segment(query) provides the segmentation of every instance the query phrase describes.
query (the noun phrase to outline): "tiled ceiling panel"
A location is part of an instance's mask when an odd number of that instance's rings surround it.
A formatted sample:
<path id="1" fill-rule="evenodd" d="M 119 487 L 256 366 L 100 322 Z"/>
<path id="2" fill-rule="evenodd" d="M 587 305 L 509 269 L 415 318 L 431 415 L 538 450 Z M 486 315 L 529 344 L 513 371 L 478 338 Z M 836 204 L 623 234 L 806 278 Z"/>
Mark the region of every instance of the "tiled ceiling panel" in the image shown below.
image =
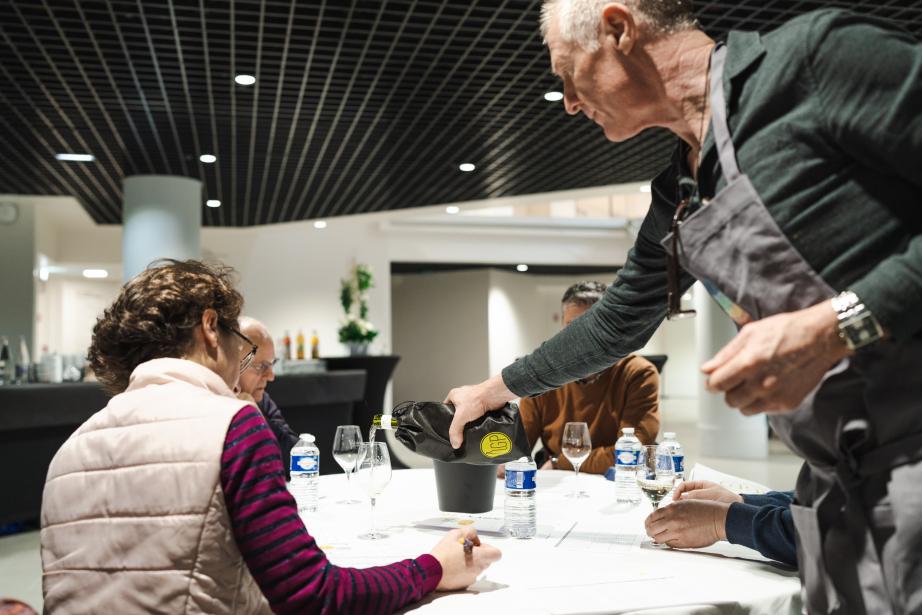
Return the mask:
<path id="1" fill-rule="evenodd" d="M 61 0 L 0 2 L 0 193 L 75 195 L 98 223 L 119 223 L 122 178 L 135 174 L 173 174 L 202 179 L 204 199 L 219 199 L 223 206 L 203 209 L 205 225 L 237 226 L 299 220 L 651 179 L 672 147 L 669 135 L 651 130 L 624 144 L 609 143 L 593 123 L 564 114 L 562 104 L 545 102 L 543 93 L 558 88 L 537 28 L 540 1 L 513 0 L 445 1 L 423 0 L 304 1 L 252 0 Z M 701 24 L 714 37 L 739 28 L 766 31 L 803 12 L 834 5 L 889 18 L 922 38 L 922 1 L 817 1 L 742 0 L 696 3 Z M 59 162 L 53 156 L 59 152 L 93 153 L 95 163 Z M 253 86 L 235 85 L 234 76 L 240 72 L 257 76 Z M 203 152 L 218 156 L 214 165 L 198 161 Z M 478 165 L 472 174 L 458 171 L 464 161 Z"/>

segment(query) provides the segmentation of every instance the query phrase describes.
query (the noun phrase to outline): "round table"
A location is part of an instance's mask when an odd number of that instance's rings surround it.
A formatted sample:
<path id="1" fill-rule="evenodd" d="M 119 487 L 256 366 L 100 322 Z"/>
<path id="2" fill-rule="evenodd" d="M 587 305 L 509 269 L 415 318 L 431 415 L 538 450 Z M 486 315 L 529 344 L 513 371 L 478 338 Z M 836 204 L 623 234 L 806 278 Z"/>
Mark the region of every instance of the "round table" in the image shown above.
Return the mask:
<path id="1" fill-rule="evenodd" d="M 376 502 L 377 525 L 390 535 L 376 542 L 357 538 L 371 527 L 371 509 L 367 498 L 341 474 L 321 476 L 319 510 L 302 515 L 307 528 L 335 565 L 361 567 L 383 564 L 427 553 L 447 529 L 472 519 L 484 541 L 497 545 L 504 556 L 465 592 L 435 593 L 404 611 L 416 613 L 553 614 L 584 613 L 756 613 L 768 615 L 802 612 L 798 574 L 773 563 L 748 548 L 722 543 L 706 549 L 683 551 L 651 548 L 643 530 L 643 519 L 652 510 L 646 499 L 632 507 L 615 503 L 613 483 L 597 475 L 580 475 L 580 487 L 591 497 L 577 500 L 565 496 L 573 487 L 573 472 L 539 471 L 537 479 L 538 538 L 520 541 L 502 535 L 503 483 L 498 479 L 493 511 L 479 516 L 439 512 L 433 470 L 395 470 L 390 484 Z M 349 497 L 363 501 L 356 504 L 339 503 Z"/>

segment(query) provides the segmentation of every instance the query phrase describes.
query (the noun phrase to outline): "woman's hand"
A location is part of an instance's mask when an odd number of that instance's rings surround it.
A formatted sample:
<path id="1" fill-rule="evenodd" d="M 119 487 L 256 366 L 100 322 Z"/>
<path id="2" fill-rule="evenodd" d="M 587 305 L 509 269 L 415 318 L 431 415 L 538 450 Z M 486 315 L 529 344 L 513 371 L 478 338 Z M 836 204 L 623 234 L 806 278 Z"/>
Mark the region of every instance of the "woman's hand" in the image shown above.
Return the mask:
<path id="1" fill-rule="evenodd" d="M 434 547 L 431 553 L 439 562 L 442 568 L 442 576 L 436 591 L 448 591 L 464 589 L 475 582 L 478 576 L 492 564 L 501 558 L 501 553 L 497 548 L 481 542 L 474 528 L 470 527 L 460 530 L 452 530 Z M 470 540 L 472 547 L 468 552 L 464 546 L 465 539 Z"/>

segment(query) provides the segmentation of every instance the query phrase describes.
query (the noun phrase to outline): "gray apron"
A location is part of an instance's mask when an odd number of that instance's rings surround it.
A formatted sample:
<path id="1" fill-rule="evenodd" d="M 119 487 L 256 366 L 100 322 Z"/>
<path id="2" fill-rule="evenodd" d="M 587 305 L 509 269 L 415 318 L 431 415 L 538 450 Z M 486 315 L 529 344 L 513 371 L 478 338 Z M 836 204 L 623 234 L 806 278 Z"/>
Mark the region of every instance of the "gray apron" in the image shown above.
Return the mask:
<path id="1" fill-rule="evenodd" d="M 922 613 L 922 338 L 900 341 L 881 341 L 834 366 L 795 411 L 770 417 L 771 425 L 788 447 L 805 460 L 796 487 L 796 504 L 791 508 L 796 530 L 799 566 L 806 606 L 810 613 Z M 771 315 L 799 310 L 829 299 L 836 294 L 797 252 L 771 217 L 748 177 L 740 172 L 728 125 L 723 78 L 726 48 L 720 45 L 712 55 L 711 80 L 712 128 L 726 187 L 680 224 L 679 257 L 683 267 L 699 280 L 739 326 Z M 671 253 L 671 234 L 662 243 Z"/>

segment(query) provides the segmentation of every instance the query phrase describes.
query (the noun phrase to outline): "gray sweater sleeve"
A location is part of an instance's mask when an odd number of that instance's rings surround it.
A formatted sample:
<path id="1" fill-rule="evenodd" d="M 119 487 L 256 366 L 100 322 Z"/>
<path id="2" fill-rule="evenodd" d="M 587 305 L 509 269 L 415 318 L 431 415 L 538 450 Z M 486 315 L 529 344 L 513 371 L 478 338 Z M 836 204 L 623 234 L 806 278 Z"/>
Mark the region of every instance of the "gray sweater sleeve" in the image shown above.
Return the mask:
<path id="1" fill-rule="evenodd" d="M 507 387 L 518 396 L 533 396 L 601 371 L 628 354 L 643 347 L 665 317 L 667 303 L 666 252 L 659 242 L 669 231 L 674 210 L 677 182 L 674 164 L 654 179 L 652 190 L 652 204 L 625 265 L 604 295 L 592 308 L 530 354 L 503 369 L 502 378 Z M 681 280 L 682 292 L 690 287 L 694 280 L 684 273 Z"/>

